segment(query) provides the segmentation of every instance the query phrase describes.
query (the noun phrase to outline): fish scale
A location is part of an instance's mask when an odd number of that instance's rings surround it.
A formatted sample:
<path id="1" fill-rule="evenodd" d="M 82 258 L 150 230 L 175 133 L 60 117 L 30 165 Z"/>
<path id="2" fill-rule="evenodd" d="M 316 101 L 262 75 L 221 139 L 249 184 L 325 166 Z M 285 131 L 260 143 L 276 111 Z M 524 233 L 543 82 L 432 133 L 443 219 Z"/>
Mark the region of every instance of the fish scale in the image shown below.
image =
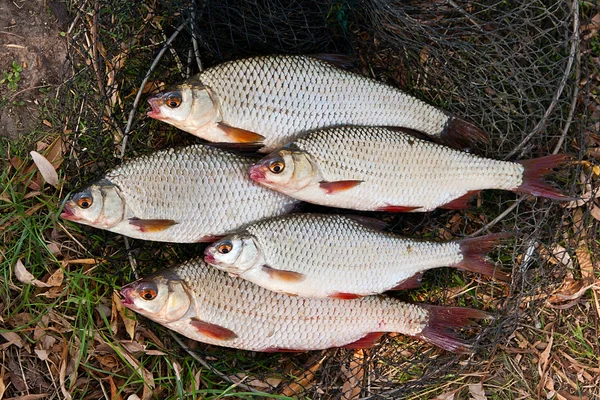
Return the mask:
<path id="1" fill-rule="evenodd" d="M 202 84 L 208 86 L 218 101 L 223 122 L 229 125 L 258 133 L 266 137 L 264 142 L 265 150 L 277 148 L 301 132 L 336 125 L 375 125 L 402 126 L 436 136 L 440 135 L 451 118 L 442 111 L 383 83 L 335 67 L 325 62 L 307 56 L 265 56 L 228 62 L 202 71 L 197 78 Z"/>
<path id="2" fill-rule="evenodd" d="M 273 291 L 305 297 L 318 298 L 330 297 L 346 299 L 380 293 L 395 288 L 413 287 L 418 284 L 421 273 L 427 270 L 446 266 L 478 272 L 502 278 L 502 273 L 484 260 L 485 254 L 502 238 L 496 235 L 446 242 L 418 241 L 380 230 L 382 222 L 367 218 L 326 214 L 294 214 L 260 221 L 249 225 L 242 231 L 229 235 L 209 246 L 205 251 L 206 261 L 217 268 L 250 281 Z"/>
<path id="3" fill-rule="evenodd" d="M 247 170 L 255 158 L 243 156 L 202 145 L 195 145 L 183 148 L 165 150 L 130 160 L 108 172 L 101 181 L 105 185 L 116 186 L 119 195 L 125 205 L 123 218 L 112 226 L 102 226 L 80 219 L 75 221 L 141 239 L 158 241 L 182 243 L 202 241 L 231 232 L 251 222 L 289 212 L 298 201 L 263 187 L 248 179 Z M 145 226 L 146 221 L 172 221 L 170 226 L 163 226 L 159 229 L 138 229 L 137 226 Z M 86 210 L 76 210 L 77 205 L 70 200 L 64 208 L 78 213 Z M 62 215 L 71 220 L 71 212 Z"/>

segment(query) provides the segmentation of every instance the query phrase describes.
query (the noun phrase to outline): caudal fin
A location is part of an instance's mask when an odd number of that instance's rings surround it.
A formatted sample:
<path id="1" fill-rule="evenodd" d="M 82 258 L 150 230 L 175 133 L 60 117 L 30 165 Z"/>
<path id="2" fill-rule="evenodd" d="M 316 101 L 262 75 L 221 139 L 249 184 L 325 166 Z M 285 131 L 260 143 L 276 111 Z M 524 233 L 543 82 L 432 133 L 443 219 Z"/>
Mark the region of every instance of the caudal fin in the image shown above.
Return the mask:
<path id="1" fill-rule="evenodd" d="M 489 135 L 479 128 L 472 124 L 466 121 L 451 115 L 444 129 L 440 135 L 440 140 L 442 143 L 452 147 L 460 149 L 469 148 L 474 144 L 478 143 L 485 144 L 490 142 L 490 138 Z"/>
<path id="2" fill-rule="evenodd" d="M 506 281 L 510 281 L 510 275 L 497 269 L 495 265 L 489 262 L 485 259 L 487 253 L 489 252 L 503 240 L 513 235 L 512 233 L 503 233 L 499 234 L 493 234 L 475 238 L 461 239 L 458 243 L 464 259 L 453 267 L 490 276 L 499 280 Z"/>
<path id="3" fill-rule="evenodd" d="M 477 319 L 487 319 L 492 318 L 492 315 L 483 311 L 474 309 L 457 307 L 450 307 L 427 305 L 420 305 L 429 311 L 429 320 L 426 327 L 418 334 L 415 337 L 433 344 L 445 350 L 457 353 L 468 353 L 472 352 L 470 344 L 458 338 L 455 331 L 459 329 L 474 325 L 472 320 Z"/>
<path id="4" fill-rule="evenodd" d="M 522 192 L 534 195 L 548 198 L 556 200 L 572 200 L 573 198 L 566 195 L 559 190 L 544 181 L 543 177 L 560 165 L 574 158 L 569 154 L 557 154 L 534 159 L 519 161 L 524 168 L 523 177 L 523 183 L 514 191 Z"/>

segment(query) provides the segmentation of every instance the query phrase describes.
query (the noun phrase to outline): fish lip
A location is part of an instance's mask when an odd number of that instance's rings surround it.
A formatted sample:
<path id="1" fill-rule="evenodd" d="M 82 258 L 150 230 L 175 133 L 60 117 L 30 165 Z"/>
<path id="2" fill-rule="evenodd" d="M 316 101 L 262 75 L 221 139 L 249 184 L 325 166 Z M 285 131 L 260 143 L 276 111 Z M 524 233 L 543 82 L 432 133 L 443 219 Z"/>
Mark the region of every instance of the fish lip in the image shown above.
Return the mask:
<path id="1" fill-rule="evenodd" d="M 266 176 L 263 170 L 262 165 L 258 164 L 257 165 L 253 165 L 249 170 L 249 175 L 250 179 L 255 180 L 253 181 L 261 182 L 266 180 Z"/>
<path id="2" fill-rule="evenodd" d="M 209 252 L 208 248 L 207 248 L 204 253 L 204 261 L 209 264 L 214 264 L 216 260 L 215 259 L 214 255 Z"/>
<path id="3" fill-rule="evenodd" d="M 158 105 L 159 99 L 156 97 L 151 97 L 147 100 L 153 109 L 147 112 L 148 117 L 159 120 L 164 119 L 161 115 L 161 112 L 159 108 L 159 103 Z"/>
<path id="4" fill-rule="evenodd" d="M 131 286 L 127 286 L 123 288 L 122 288 L 120 292 L 121 298 L 121 304 L 129 308 L 134 305 L 134 303 L 132 299 L 130 293 L 134 290 Z"/>
<path id="5" fill-rule="evenodd" d="M 73 213 L 71 205 L 70 206 L 71 201 L 70 201 L 65 204 L 63 211 L 60 215 L 61 218 L 72 221 L 77 221 L 82 219 L 78 217 Z"/>

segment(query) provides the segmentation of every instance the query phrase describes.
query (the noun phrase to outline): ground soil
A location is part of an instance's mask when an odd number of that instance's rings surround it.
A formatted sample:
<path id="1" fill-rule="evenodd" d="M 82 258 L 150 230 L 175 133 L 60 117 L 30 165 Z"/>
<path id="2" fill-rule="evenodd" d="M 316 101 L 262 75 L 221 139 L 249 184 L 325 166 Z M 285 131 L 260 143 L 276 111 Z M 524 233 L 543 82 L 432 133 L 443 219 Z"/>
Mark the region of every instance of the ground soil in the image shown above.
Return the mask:
<path id="1" fill-rule="evenodd" d="M 39 89 L 53 90 L 61 83 L 66 59 L 66 40 L 60 33 L 67 30 L 70 20 L 65 3 L 60 1 L 28 0 L 0 0 L 0 80 L 5 70 L 9 71 L 14 60 L 24 67 L 16 90 L 10 89 L 5 83 L 0 85 L 0 136 L 17 138 L 37 127 L 41 123 L 39 100 L 48 95 Z"/>

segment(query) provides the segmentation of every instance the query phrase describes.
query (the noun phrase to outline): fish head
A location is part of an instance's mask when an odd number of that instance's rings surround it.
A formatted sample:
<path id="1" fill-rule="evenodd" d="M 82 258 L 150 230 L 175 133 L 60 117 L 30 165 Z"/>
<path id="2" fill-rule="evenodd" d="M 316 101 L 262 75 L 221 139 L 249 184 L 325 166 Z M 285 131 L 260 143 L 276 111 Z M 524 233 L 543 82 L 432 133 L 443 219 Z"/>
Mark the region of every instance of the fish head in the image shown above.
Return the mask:
<path id="1" fill-rule="evenodd" d="M 220 113 L 218 105 L 213 99 L 211 92 L 209 88 L 200 84 L 189 84 L 185 83 L 173 87 L 147 99 L 153 109 L 147 113 L 149 117 L 168 123 L 180 129 L 193 134 L 198 130 L 211 123 L 218 122 Z"/>
<path id="2" fill-rule="evenodd" d="M 190 309 L 192 302 L 187 290 L 182 279 L 175 272 L 167 270 L 167 271 L 142 279 L 124 286 L 120 292 L 121 298 L 121 302 L 124 306 L 157 322 L 166 323 L 176 321 L 184 317 Z"/>
<path id="3" fill-rule="evenodd" d="M 251 167 L 249 171 L 250 178 L 262 185 L 284 193 L 293 193 L 303 189 L 311 184 L 322 181 L 321 175 L 311 155 L 301 150 L 288 147 L 279 150 L 270 154 Z"/>
<path id="4" fill-rule="evenodd" d="M 61 217 L 82 224 L 104 229 L 109 229 L 124 219 L 125 209 L 125 202 L 116 186 L 106 179 L 103 179 L 78 192 L 73 194 L 66 199 Z"/>
<path id="5" fill-rule="evenodd" d="M 225 238 L 214 243 L 205 249 L 205 261 L 216 268 L 234 275 L 239 275 L 243 273 L 247 270 L 260 263 L 263 259 L 260 248 L 255 238 L 251 235 L 247 233 L 240 233 L 225 237 Z"/>

